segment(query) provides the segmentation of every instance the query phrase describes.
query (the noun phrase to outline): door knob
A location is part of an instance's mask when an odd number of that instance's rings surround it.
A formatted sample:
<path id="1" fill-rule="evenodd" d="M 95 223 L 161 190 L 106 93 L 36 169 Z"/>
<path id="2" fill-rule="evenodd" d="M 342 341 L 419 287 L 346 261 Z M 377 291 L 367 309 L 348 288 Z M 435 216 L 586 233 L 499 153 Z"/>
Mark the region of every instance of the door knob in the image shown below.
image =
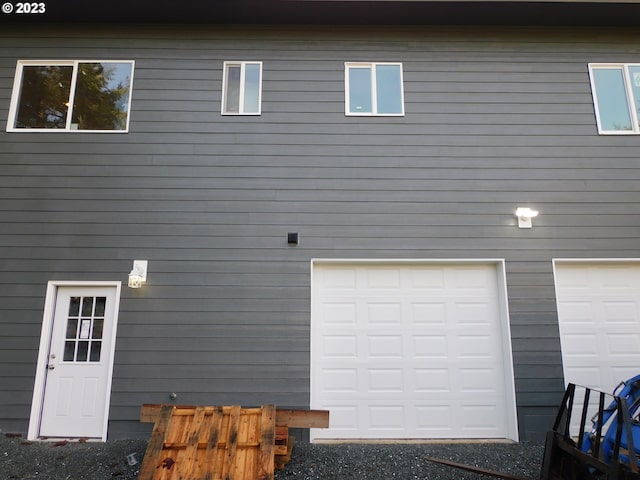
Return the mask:
<path id="1" fill-rule="evenodd" d="M 51 364 L 48 364 L 47 367 L 50 371 L 51 370 L 55 369 L 55 365 Z"/>

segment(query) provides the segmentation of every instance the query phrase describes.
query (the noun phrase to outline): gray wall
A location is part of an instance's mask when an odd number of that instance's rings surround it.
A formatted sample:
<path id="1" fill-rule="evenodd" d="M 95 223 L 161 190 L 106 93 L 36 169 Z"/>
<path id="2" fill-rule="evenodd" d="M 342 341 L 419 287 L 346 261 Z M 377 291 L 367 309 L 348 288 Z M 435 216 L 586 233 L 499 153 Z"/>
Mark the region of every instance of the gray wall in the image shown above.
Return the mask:
<path id="1" fill-rule="evenodd" d="M 141 403 L 165 403 L 174 391 L 180 403 L 309 406 L 310 258 L 506 258 L 520 431 L 523 439 L 540 439 L 555 415 L 563 385 L 551 262 L 553 257 L 640 257 L 639 136 L 598 136 L 587 73 L 587 62 L 640 62 L 640 33 L 625 31 L 471 28 L 278 28 L 252 29 L 180 27 L 4 28 L 0 31 L 0 122 L 6 122 L 17 59 L 132 59 L 136 61 L 130 132 L 126 134 L 12 133 L 0 132 L 0 423 L 3 431 L 27 431 L 46 285 L 49 280 L 125 280 L 133 259 L 149 259 L 149 284 L 139 291 L 123 288 L 119 321 L 110 417 L 110 438 L 149 434 L 149 427 L 136 422 Z M 403 63 L 406 115 L 400 118 L 344 117 L 344 61 L 398 61 Z M 226 60 L 264 61 L 262 116 L 220 116 L 222 62 Z M 515 206 L 532 206 L 541 212 L 530 231 L 516 228 Z M 286 243 L 287 231 L 300 231 L 301 243 L 293 248 Z"/>

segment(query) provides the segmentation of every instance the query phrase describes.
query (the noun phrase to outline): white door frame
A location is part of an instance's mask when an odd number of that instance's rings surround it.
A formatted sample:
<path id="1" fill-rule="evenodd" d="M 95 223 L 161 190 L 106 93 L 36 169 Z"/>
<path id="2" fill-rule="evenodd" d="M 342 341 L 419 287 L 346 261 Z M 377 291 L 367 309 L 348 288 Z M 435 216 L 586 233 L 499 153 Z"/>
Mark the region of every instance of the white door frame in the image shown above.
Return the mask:
<path id="1" fill-rule="evenodd" d="M 101 440 L 106 441 L 107 435 L 108 417 L 110 402 L 115 345 L 121 288 L 121 281 L 50 281 L 47 285 L 46 295 L 40 341 L 31 411 L 28 432 L 27 440 L 38 440 L 44 399 L 46 376 L 46 367 L 48 359 L 52 333 L 57 295 L 59 287 L 112 287 L 116 290 L 111 344 L 109 354 L 109 364 L 106 389 L 107 396 L 106 400 Z"/>
<path id="2" fill-rule="evenodd" d="M 452 265 L 477 264 L 492 265 L 496 267 L 497 279 L 498 306 L 500 317 L 500 323 L 502 331 L 503 349 L 504 380 L 507 412 L 505 412 L 507 424 L 506 425 L 508 438 L 515 441 L 519 441 L 517 410 L 514 372 L 507 289 L 505 259 L 410 259 L 406 258 L 370 259 L 363 258 L 347 259 L 316 258 L 310 260 L 311 296 L 311 315 L 310 322 L 314 322 L 314 265 L 321 265 L 369 264 L 378 265 L 392 264 L 421 265 Z M 313 378 L 310 378 L 310 394 L 309 401 L 311 408 L 315 407 L 310 403 L 313 398 Z M 310 429 L 310 441 L 314 442 L 315 430 Z M 311 347 L 310 356 L 310 362 L 313 362 L 313 352 Z M 314 374 L 310 364 L 310 377 Z M 309 345 L 313 345 L 312 338 Z"/>

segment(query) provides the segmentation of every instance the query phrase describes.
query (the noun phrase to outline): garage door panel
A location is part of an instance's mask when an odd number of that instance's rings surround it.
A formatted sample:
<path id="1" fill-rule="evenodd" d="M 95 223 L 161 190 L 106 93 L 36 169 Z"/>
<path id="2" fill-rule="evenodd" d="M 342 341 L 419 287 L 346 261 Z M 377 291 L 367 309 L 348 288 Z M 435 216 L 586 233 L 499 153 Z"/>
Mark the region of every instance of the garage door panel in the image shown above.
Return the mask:
<path id="1" fill-rule="evenodd" d="M 370 303 L 366 304 L 366 320 L 368 326 L 386 326 L 393 325 L 397 327 L 400 325 L 401 321 L 402 305 L 398 302 L 393 302 L 385 303 L 379 302 L 381 303 Z"/>
<path id="2" fill-rule="evenodd" d="M 354 335 L 327 335 L 322 338 L 322 347 L 323 354 L 327 357 L 356 358 L 357 356 L 357 337 Z"/>
<path id="3" fill-rule="evenodd" d="M 570 377 L 572 382 L 581 385 L 588 386 L 599 385 L 603 384 L 603 380 L 601 377 L 601 372 L 600 365 L 596 365 L 592 366 L 570 366 L 565 369 L 565 375 Z"/>
<path id="4" fill-rule="evenodd" d="M 611 379 L 612 383 L 616 385 L 623 379 L 628 379 L 633 377 L 638 374 L 638 365 L 640 365 L 640 361 L 632 365 L 626 364 L 617 364 L 613 363 L 610 367 L 611 375 Z"/>
<path id="5" fill-rule="evenodd" d="M 402 393 L 405 391 L 405 387 L 403 379 L 403 369 L 377 368 L 368 369 L 368 386 L 367 391 L 374 393 L 378 392 L 393 393 L 391 392 Z"/>
<path id="6" fill-rule="evenodd" d="M 330 418 L 331 428 L 337 432 L 353 432 L 357 430 L 358 422 L 358 411 L 356 403 L 350 405 L 345 403 L 335 404 L 327 403 L 327 406 L 330 410 Z"/>
<path id="7" fill-rule="evenodd" d="M 590 386 L 610 392 L 619 382 L 637 374 L 637 367 L 640 363 L 640 262 L 607 262 L 590 263 L 557 261 L 555 265 L 557 302 L 565 381 Z"/>
<path id="8" fill-rule="evenodd" d="M 423 394 L 450 393 L 451 389 L 449 370 L 448 368 L 418 368 L 413 370 L 413 374 L 410 380 L 409 384 L 411 387 L 412 391 L 420 395 Z"/>
<path id="9" fill-rule="evenodd" d="M 443 289 L 445 285 L 445 270 L 441 268 L 424 268 L 422 269 L 415 269 L 409 272 L 406 278 L 407 278 L 410 286 L 417 289 Z"/>
<path id="10" fill-rule="evenodd" d="M 386 357 L 399 359 L 403 357 L 403 346 L 402 337 L 399 335 L 380 335 L 376 334 L 368 336 L 367 341 L 367 348 L 366 352 L 369 357 Z"/>
<path id="11" fill-rule="evenodd" d="M 496 426 L 495 419 L 500 416 L 497 407 L 490 405 L 483 406 L 475 404 L 471 405 L 462 405 L 460 408 L 460 417 L 461 427 L 467 434 L 470 438 L 481 436 L 486 436 L 488 431 L 495 437 L 504 436 L 505 432 Z"/>
<path id="12" fill-rule="evenodd" d="M 493 384 L 495 373 L 495 368 L 458 368 L 458 374 L 460 381 L 460 391 L 463 393 L 476 395 L 482 393 L 489 393 L 495 395 L 497 392 Z"/>
<path id="13" fill-rule="evenodd" d="M 417 419 L 416 426 L 416 431 L 423 433 L 425 437 L 429 437 L 442 438 L 447 436 L 452 430 L 455 420 L 451 405 L 445 404 L 438 405 L 416 405 L 416 414 L 413 416 Z"/>
<path id="14" fill-rule="evenodd" d="M 485 358 L 493 358 L 495 355 L 495 344 L 493 340 L 490 336 L 477 334 L 473 335 L 462 334 L 457 336 L 457 341 L 459 348 L 459 356 L 462 358 L 472 359 Z"/>
<path id="15" fill-rule="evenodd" d="M 358 378 L 357 369 L 353 368 L 325 368 L 320 371 L 321 378 L 318 379 L 319 383 L 322 387 L 323 391 L 330 394 L 334 394 L 340 392 L 347 392 L 351 394 L 357 392 L 357 384 Z"/>
<path id="16" fill-rule="evenodd" d="M 351 265 L 316 266 L 313 280 L 312 363 L 312 407 L 330 409 L 331 428 L 316 432 L 315 438 L 474 438 L 507 436 L 507 410 L 502 333 L 498 309 L 496 265 L 479 265 L 470 266 L 414 265 L 389 266 Z M 470 418 L 450 413 L 462 408 L 467 408 Z M 484 415 L 481 420 L 473 415 Z"/>
<path id="17" fill-rule="evenodd" d="M 472 268 L 460 267 L 456 269 L 448 271 L 451 281 L 453 286 L 459 289 L 463 289 L 486 290 L 488 284 L 487 280 L 488 280 L 487 276 L 488 272 L 477 268 Z"/>
<path id="18" fill-rule="evenodd" d="M 323 304 L 321 309 L 318 313 L 322 319 L 322 321 L 328 325 L 334 324 L 338 326 L 355 325 L 357 318 L 357 304 L 354 302 L 346 302 L 329 299 L 328 301 Z"/>
<path id="19" fill-rule="evenodd" d="M 363 287 L 368 290 L 389 289 L 393 289 L 398 290 L 400 287 L 400 273 L 399 269 L 392 267 L 380 267 L 378 268 L 366 268 L 360 270 L 364 280 Z"/>
<path id="20" fill-rule="evenodd" d="M 369 407 L 368 412 L 368 422 L 372 430 L 384 429 L 385 430 L 392 429 L 398 431 L 402 431 L 404 428 L 406 415 L 404 405 L 374 405 Z"/>
<path id="21" fill-rule="evenodd" d="M 495 292 L 486 292 L 483 298 L 473 298 L 468 296 L 463 298 L 459 298 L 452 302 L 448 308 L 450 309 L 449 313 L 452 318 L 453 323 L 462 326 L 478 324 L 489 325 L 497 327 L 495 323 L 496 306 L 495 299 L 487 302 L 487 298 L 491 295 L 496 296 Z M 465 295 L 462 291 L 460 295 Z"/>
<path id="22" fill-rule="evenodd" d="M 640 335 L 626 332 L 621 332 L 619 333 L 609 333 L 606 337 L 610 355 L 614 357 L 621 356 L 632 358 L 637 358 L 640 351 Z"/>
<path id="23" fill-rule="evenodd" d="M 327 290 L 327 294 L 335 293 L 335 291 L 348 290 L 354 290 L 356 283 L 356 272 L 355 268 L 345 267 L 338 267 L 324 270 L 318 274 L 321 281 Z"/>
<path id="24" fill-rule="evenodd" d="M 411 339 L 413 348 L 410 351 L 414 357 L 423 359 L 428 358 L 447 358 L 449 353 L 447 335 L 422 335 L 420 334 L 415 336 Z"/>
<path id="25" fill-rule="evenodd" d="M 442 302 L 428 302 L 411 301 L 409 307 L 409 312 L 410 314 L 408 320 L 413 327 L 438 327 L 443 328 L 446 324 L 446 305 Z"/>
<path id="26" fill-rule="evenodd" d="M 608 300 L 602 302 L 602 308 L 604 317 L 604 321 L 608 324 L 621 323 L 630 324 L 628 323 L 636 324 L 638 317 L 638 304 L 627 299 L 621 300 Z"/>
<path id="27" fill-rule="evenodd" d="M 594 312 L 594 308 L 599 308 L 593 304 L 592 300 L 584 301 L 578 301 L 564 300 L 563 303 L 558 305 L 558 313 L 563 317 L 563 321 L 567 324 L 586 324 L 595 325 L 596 321 L 595 320 L 599 315 Z"/>
<path id="28" fill-rule="evenodd" d="M 567 355 L 588 356 L 599 358 L 598 351 L 599 346 L 598 343 L 598 335 L 594 333 L 567 333 L 563 339 L 563 350 Z"/>

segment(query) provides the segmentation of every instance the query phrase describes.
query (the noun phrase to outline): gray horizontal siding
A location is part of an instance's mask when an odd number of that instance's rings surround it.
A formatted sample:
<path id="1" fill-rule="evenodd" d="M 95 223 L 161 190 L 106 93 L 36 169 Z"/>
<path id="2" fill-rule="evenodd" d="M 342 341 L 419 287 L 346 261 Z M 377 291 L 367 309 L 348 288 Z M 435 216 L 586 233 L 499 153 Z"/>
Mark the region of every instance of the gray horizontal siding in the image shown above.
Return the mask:
<path id="1" fill-rule="evenodd" d="M 141 291 L 122 290 L 110 418 L 112 436 L 148 435 L 148 427 L 136 424 L 140 404 L 165 402 L 174 391 L 180 403 L 309 406 L 310 258 L 506 258 L 509 303 L 520 429 L 523 438 L 540 438 L 555 413 L 563 383 L 551 260 L 555 257 L 640 257 L 639 136 L 598 136 L 588 78 L 588 62 L 640 62 L 637 32 L 618 30 L 424 28 L 420 29 L 310 28 L 122 28 L 42 27 L 39 31 L 3 28 L 0 34 L 0 122 L 6 121 L 16 63 L 20 59 L 132 59 L 136 61 L 130 133 L 126 134 L 0 133 L 0 428 L 27 430 L 46 284 L 50 280 L 125 280 L 134 258 L 149 259 L 149 284 Z M 398 61 L 403 63 L 406 116 L 364 118 L 344 116 L 344 61 Z M 263 60 L 263 115 L 251 117 L 220 116 L 222 64 L 226 60 Z M 541 211 L 532 230 L 517 230 L 513 213 L 518 205 L 530 205 Z M 300 246 L 288 247 L 286 232 L 300 231 Z"/>

